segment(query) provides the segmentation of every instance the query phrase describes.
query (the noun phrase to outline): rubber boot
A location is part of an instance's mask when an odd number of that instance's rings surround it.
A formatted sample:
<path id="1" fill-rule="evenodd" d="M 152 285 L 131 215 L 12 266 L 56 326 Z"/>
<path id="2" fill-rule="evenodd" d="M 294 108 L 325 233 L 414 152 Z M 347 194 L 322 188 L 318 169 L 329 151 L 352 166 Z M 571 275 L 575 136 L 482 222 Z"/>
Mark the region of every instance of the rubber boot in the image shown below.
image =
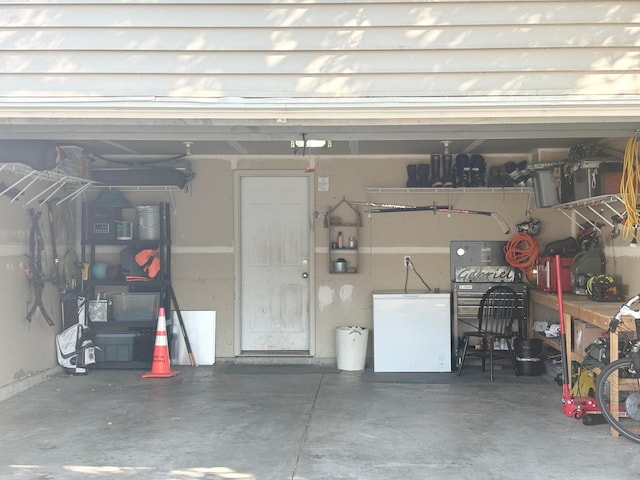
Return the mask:
<path id="1" fill-rule="evenodd" d="M 455 179 L 455 183 L 457 187 L 463 188 L 469 186 L 470 162 L 468 155 L 464 154 L 460 154 L 456 156 L 454 171 Z"/>
<path id="2" fill-rule="evenodd" d="M 482 187 L 486 186 L 485 178 L 486 166 L 485 158 L 481 155 L 476 154 L 471 156 L 470 161 L 470 187 Z"/>
<path id="3" fill-rule="evenodd" d="M 494 166 L 489 168 L 488 183 L 487 181 L 489 187 L 501 187 L 512 186 L 510 181 L 505 182 L 504 174 L 505 176 L 506 174 L 503 167 L 499 166 Z"/>
<path id="4" fill-rule="evenodd" d="M 422 163 L 417 165 L 417 174 L 418 182 L 417 187 L 428 187 L 429 185 L 430 165 L 426 163 Z"/>
<path id="5" fill-rule="evenodd" d="M 432 187 L 442 187 L 443 183 L 441 175 L 441 162 L 442 158 L 440 154 L 432 154 L 431 156 L 432 178 L 430 183 Z"/>
<path id="6" fill-rule="evenodd" d="M 450 188 L 455 186 L 454 183 L 452 170 L 453 162 L 452 155 L 448 154 L 444 154 L 442 158 L 443 176 L 442 175 L 443 181 L 443 186 Z"/>
<path id="7" fill-rule="evenodd" d="M 413 164 L 407 165 L 407 169 L 408 179 L 406 185 L 407 188 L 409 188 L 418 186 L 417 171 L 417 165 Z"/>

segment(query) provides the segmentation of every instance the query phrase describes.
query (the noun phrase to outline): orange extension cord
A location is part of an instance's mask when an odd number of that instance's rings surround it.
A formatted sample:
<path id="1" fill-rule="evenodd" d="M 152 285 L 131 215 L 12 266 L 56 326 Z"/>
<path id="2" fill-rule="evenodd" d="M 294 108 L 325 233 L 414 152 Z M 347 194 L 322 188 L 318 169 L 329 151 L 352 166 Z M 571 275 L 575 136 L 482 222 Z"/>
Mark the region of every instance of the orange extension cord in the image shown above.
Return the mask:
<path id="1" fill-rule="evenodd" d="M 526 233 L 518 233 L 511 238 L 504 247 L 504 251 L 506 260 L 511 266 L 522 270 L 525 274 L 530 275 L 538 258 L 539 247 L 537 241 L 530 235 Z"/>

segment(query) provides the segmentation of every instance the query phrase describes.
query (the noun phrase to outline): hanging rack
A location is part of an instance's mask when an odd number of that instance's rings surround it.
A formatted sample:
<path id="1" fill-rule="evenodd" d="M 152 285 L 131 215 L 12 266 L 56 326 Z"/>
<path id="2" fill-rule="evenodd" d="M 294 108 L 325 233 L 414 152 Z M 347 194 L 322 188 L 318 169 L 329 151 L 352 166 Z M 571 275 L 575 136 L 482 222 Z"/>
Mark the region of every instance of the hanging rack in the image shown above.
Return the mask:
<path id="1" fill-rule="evenodd" d="M 594 207 L 600 206 L 608 208 L 615 216 L 621 217 L 624 214 L 612 206 L 622 202 L 622 198 L 617 194 L 608 194 L 567 203 L 557 206 L 557 210 L 570 220 L 574 224 L 579 227 L 582 227 L 582 224 L 566 211 L 569 210 L 593 227 L 598 230 L 601 230 L 596 221 L 590 219 L 579 210 L 584 208 L 594 214 L 612 228 L 616 227 L 612 220 L 604 215 Z"/>
<path id="2" fill-rule="evenodd" d="M 42 189 L 26 200 L 23 206 L 25 207 L 42 198 L 45 197 L 40 203 L 45 203 L 52 199 L 55 195 L 63 189 L 68 193 L 62 199 L 57 201 L 57 205 L 73 199 L 96 183 L 92 180 L 73 176 L 68 174 L 58 167 L 54 169 L 42 171 L 35 170 L 23 164 L 17 163 L 5 163 L 0 166 L 0 172 L 3 172 L 19 176 L 17 180 L 0 192 L 0 196 L 10 193 L 11 197 L 10 203 L 13 203 L 26 195 L 29 190 L 40 182 L 48 185 L 46 188 Z"/>
<path id="3" fill-rule="evenodd" d="M 116 188 L 122 191 L 150 191 L 157 192 L 165 191 L 169 193 L 172 209 L 175 214 L 174 192 L 181 190 L 178 186 L 163 185 L 155 186 L 118 186 L 106 185 L 97 181 L 68 174 L 59 167 L 44 171 L 35 170 L 26 165 L 18 163 L 5 163 L 0 165 L 0 172 L 18 176 L 18 179 L 14 181 L 8 186 L 1 187 L 0 195 L 10 195 L 10 203 L 14 203 L 18 200 L 25 198 L 23 205 L 24 209 L 33 203 L 46 204 L 62 191 L 63 195 L 55 201 L 57 206 L 75 199 L 87 191 Z M 30 196 L 26 193 L 42 183 L 47 186 L 39 189 Z"/>

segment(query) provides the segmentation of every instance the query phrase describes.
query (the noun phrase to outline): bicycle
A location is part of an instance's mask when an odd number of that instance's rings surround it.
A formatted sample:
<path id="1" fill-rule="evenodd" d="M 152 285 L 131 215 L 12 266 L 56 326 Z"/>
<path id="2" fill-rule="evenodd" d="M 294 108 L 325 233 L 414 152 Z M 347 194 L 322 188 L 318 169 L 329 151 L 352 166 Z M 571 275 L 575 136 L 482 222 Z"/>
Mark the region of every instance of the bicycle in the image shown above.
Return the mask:
<path id="1" fill-rule="evenodd" d="M 636 339 L 628 342 L 628 347 L 623 350 L 624 357 L 605 365 L 597 376 L 596 387 L 596 398 L 603 417 L 618 433 L 630 440 L 640 444 L 640 338 L 640 310 L 633 309 L 632 305 L 640 300 L 640 293 L 623 304 L 618 312 L 613 318 L 609 328 L 609 332 L 615 332 L 624 317 L 631 317 L 635 320 L 636 334 Z"/>

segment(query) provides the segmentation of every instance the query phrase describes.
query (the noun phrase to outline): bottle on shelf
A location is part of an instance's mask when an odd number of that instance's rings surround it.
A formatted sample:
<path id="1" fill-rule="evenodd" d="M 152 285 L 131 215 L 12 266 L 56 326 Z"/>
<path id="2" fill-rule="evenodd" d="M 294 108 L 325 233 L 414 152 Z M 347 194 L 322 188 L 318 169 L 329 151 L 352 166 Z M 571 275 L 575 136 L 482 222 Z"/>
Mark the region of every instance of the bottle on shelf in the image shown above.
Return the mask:
<path id="1" fill-rule="evenodd" d="M 343 236 L 342 231 L 339 231 L 337 237 L 337 241 L 338 249 L 342 249 L 344 247 L 343 240 Z"/>
<path id="2" fill-rule="evenodd" d="M 357 243 L 355 238 L 354 236 L 350 236 L 349 239 L 348 246 L 350 249 L 354 249 L 357 247 Z"/>

